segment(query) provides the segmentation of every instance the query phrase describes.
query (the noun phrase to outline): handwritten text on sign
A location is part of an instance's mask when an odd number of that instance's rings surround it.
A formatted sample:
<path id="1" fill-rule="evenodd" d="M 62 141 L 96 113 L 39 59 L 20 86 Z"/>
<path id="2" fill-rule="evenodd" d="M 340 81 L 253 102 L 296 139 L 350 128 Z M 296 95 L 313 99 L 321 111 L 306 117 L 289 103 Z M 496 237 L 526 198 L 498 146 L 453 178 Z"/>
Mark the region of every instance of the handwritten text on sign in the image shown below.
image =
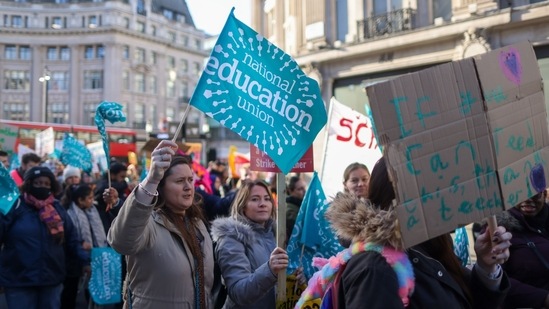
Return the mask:
<path id="1" fill-rule="evenodd" d="M 371 86 L 367 90 L 378 135 L 387 150 L 387 157 L 401 207 L 397 207 L 402 226 L 408 232 L 404 234 L 406 244 L 411 245 L 450 231 L 463 224 L 467 224 L 510 207 L 536 193 L 540 186 L 532 182 L 531 174 L 535 167 L 547 168 L 549 142 L 541 82 L 541 77 L 531 45 L 527 43 L 495 51 L 475 58 L 441 65 Z M 486 109 L 483 101 L 486 97 Z"/>

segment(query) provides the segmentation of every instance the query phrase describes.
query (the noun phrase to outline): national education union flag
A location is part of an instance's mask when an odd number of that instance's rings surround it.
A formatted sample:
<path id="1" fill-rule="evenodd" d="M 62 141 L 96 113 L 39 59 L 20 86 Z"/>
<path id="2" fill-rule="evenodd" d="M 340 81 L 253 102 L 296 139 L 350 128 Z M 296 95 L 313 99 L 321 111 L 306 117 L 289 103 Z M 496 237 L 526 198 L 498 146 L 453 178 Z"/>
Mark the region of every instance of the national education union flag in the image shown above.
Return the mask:
<path id="1" fill-rule="evenodd" d="M 209 58 L 191 99 L 190 104 L 216 120 L 270 156 L 283 173 L 288 173 L 304 154 L 327 121 L 327 114 L 318 83 L 306 75 L 292 57 L 236 18 L 233 8 Z"/>
<path id="2" fill-rule="evenodd" d="M 340 244 L 338 240 L 325 217 L 329 205 L 316 172 L 315 172 L 298 213 L 292 233 L 288 242 L 287 251 L 289 258 L 289 264 L 287 270 L 287 274 L 293 273 L 298 267 L 302 266 L 305 274 L 309 280 L 317 269 L 312 266 L 313 257 L 329 258 L 335 255 L 344 249 Z"/>

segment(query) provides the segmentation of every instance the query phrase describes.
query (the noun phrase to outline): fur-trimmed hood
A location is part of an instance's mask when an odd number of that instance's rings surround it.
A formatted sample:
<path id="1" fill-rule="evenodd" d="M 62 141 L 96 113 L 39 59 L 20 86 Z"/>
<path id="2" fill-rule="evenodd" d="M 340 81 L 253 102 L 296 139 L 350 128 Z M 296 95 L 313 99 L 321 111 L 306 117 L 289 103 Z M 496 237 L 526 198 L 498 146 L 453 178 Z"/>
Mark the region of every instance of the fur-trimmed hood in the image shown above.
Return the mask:
<path id="1" fill-rule="evenodd" d="M 524 230 L 524 226 L 520 223 L 519 218 L 517 218 L 517 215 L 521 215 L 519 211 L 516 211 L 516 213 L 511 213 L 512 209 L 508 209 L 510 210 L 504 211 L 496 215 L 496 218 L 498 225 L 504 226 L 506 230 L 510 232 L 515 231 L 520 231 Z M 486 219 L 484 219 L 482 223 L 486 223 Z"/>
<path id="2" fill-rule="evenodd" d="M 381 210 L 369 201 L 359 199 L 348 193 L 339 193 L 332 202 L 326 213 L 326 217 L 329 221 L 336 234 L 340 237 L 346 239 L 352 239 L 353 242 L 358 241 L 370 242 L 382 245 L 388 245 L 398 250 L 404 249 L 396 212 L 394 208 L 387 210 Z"/>
<path id="3" fill-rule="evenodd" d="M 217 242 L 222 237 L 231 236 L 244 244 L 250 246 L 255 243 L 255 238 L 258 233 L 253 231 L 259 231 L 265 233 L 272 232 L 272 225 L 273 221 L 269 220 L 263 228 L 263 226 L 248 220 L 238 220 L 232 217 L 222 217 L 213 221 L 211 229 L 212 241 Z"/>

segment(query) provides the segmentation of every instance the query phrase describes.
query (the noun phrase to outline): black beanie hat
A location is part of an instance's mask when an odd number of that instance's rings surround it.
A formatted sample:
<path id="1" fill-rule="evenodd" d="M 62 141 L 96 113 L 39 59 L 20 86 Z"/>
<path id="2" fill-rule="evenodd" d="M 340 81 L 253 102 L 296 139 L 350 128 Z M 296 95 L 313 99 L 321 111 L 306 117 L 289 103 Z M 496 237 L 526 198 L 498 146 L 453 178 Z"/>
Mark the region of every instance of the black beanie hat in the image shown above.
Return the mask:
<path id="1" fill-rule="evenodd" d="M 24 182 L 28 182 L 27 181 L 31 182 L 35 179 L 39 177 L 44 176 L 50 178 L 51 183 L 55 183 L 56 179 L 53 173 L 48 167 L 40 166 L 35 166 L 25 172 L 24 178 Z"/>

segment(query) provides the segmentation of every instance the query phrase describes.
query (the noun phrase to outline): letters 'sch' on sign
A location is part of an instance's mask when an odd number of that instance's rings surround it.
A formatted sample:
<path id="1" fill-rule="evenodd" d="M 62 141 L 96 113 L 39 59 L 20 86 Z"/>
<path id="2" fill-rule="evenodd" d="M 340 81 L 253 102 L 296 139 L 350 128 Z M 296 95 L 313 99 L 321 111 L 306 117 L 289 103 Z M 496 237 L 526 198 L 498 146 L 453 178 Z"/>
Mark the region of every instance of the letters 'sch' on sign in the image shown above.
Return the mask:
<path id="1" fill-rule="evenodd" d="M 405 245 L 410 246 L 509 208 L 534 195 L 544 187 L 545 180 L 544 175 L 549 175 L 549 140 L 541 75 L 531 43 L 526 42 L 503 48 L 472 58 L 437 66 L 368 87 L 367 92 L 378 137 L 378 142 L 384 146 L 390 173 L 397 196 L 397 208 Z"/>

